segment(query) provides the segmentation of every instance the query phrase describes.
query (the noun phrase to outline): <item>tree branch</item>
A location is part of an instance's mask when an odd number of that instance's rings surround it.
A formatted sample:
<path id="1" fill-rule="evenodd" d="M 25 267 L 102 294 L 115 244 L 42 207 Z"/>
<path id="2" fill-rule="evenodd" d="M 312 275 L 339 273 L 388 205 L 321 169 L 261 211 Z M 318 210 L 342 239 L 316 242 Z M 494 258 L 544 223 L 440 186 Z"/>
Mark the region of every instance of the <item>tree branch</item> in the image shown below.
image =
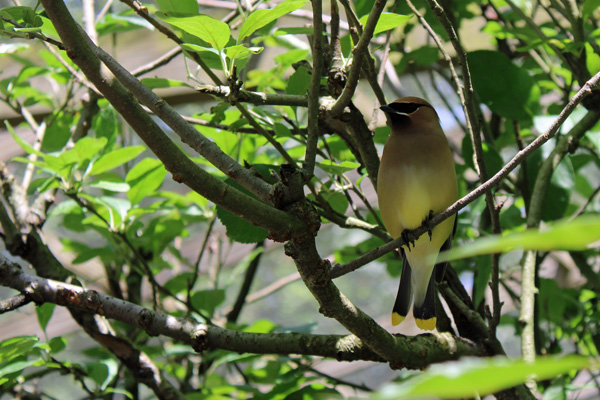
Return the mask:
<path id="1" fill-rule="evenodd" d="M 255 105 L 295 106 L 306 107 L 308 106 L 308 100 L 307 96 L 298 95 L 280 94 L 257 92 L 241 89 L 237 90 L 233 95 L 230 87 L 228 86 L 197 85 L 193 88 L 202 93 L 209 94 L 221 98 L 226 99 L 228 103 L 233 104 L 240 102 L 251 103 Z"/>
<path id="2" fill-rule="evenodd" d="M 120 78 L 131 84 L 127 90 L 102 64 L 92 49 L 93 44 L 84 36 L 62 1 L 43 0 L 43 5 L 67 48 L 67 53 L 117 110 L 157 156 L 172 174 L 175 181 L 182 182 L 208 199 L 256 225 L 269 230 L 273 239 L 283 241 L 291 236 L 292 232 L 305 230 L 304 224 L 300 220 L 251 197 L 209 174 L 188 158 L 164 133 L 132 97 L 131 92 L 143 95 L 148 107 L 164 119 L 176 125 L 178 131 L 183 131 L 189 134 L 188 140 L 195 142 L 200 135 L 170 107 L 109 57 L 104 59 L 113 70 L 124 72 Z M 269 197 L 265 192 L 269 186 L 258 178 L 254 177 L 222 152 L 215 144 L 204 138 L 202 154 L 207 153 L 234 179 L 248 177 L 254 190 L 264 196 Z"/>
<path id="3" fill-rule="evenodd" d="M 0 314 L 7 313 L 5 312 L 13 311 L 28 304 L 33 301 L 29 297 L 23 294 L 19 294 L 10 298 L 0 301 Z"/>
<path id="4" fill-rule="evenodd" d="M 259 266 L 260 260 L 264 251 L 264 241 L 255 246 L 255 251 L 261 249 L 250 262 L 246 270 L 245 276 L 233 307 L 227 314 L 227 322 L 237 322 L 239 316 L 243 307 L 247 302 L 247 298 L 253 281 Z"/>
<path id="5" fill-rule="evenodd" d="M 352 66 L 348 75 L 346 85 L 342 93 L 331 110 L 332 117 L 339 117 L 343 112 L 345 107 L 349 104 L 356 89 L 362 65 L 363 58 L 368 51 L 368 46 L 373 36 L 375 27 L 386 4 L 386 0 L 376 0 L 370 13 L 366 24 L 358 42 L 353 50 L 354 56 Z"/>
<path id="6" fill-rule="evenodd" d="M 0 209 L 0 222 L 6 235 L 5 242 L 7 248 L 12 254 L 21 256 L 33 266 L 39 277 L 34 277 L 42 282 L 53 280 L 66 281 L 73 276 L 55 257 L 42 239 L 40 230 L 41 222 L 37 216 L 33 225 L 34 219 L 30 215 L 31 209 L 21 209 L 19 222 L 12 221 L 4 205 Z M 92 338 L 108 349 L 127 366 L 136 380 L 152 389 L 159 398 L 168 399 L 181 399 L 178 391 L 167 381 L 162 378 L 159 369 L 155 366 L 147 355 L 139 351 L 127 340 L 114 336 L 107 327 L 105 321 L 80 309 L 70 309 L 71 314 L 75 320 L 86 332 Z M 20 187 L 3 167 L 0 171 L 0 180 L 3 196 L 12 209 L 26 207 L 25 199 L 19 193 L 24 194 Z M 39 283 L 31 283 L 18 289 L 38 304 L 40 299 L 36 291 L 39 287 Z M 17 266 L 6 264 L 6 270 L 0 264 L 0 282 L 3 282 L 3 273 L 9 270 L 9 277 L 16 277 L 21 269 Z"/>
<path id="7" fill-rule="evenodd" d="M 317 151 L 319 124 L 319 98 L 323 65 L 323 51 L 324 53 L 323 38 L 322 0 L 312 0 L 313 16 L 313 31 L 312 54 L 313 62 L 312 75 L 308 92 L 308 136 L 307 140 L 304 164 L 303 166 L 306 172 L 307 180 L 310 180 L 314 173 L 316 155 Z"/>
<path id="8" fill-rule="evenodd" d="M 3 285 L 28 294 L 37 303 L 49 302 L 87 313 L 101 315 L 144 330 L 151 336 L 164 335 L 193 346 L 196 351 L 203 351 L 209 349 L 222 349 L 241 353 L 246 352 L 261 354 L 295 354 L 314 355 L 333 358 L 341 361 L 364 360 L 383 362 L 384 358 L 371 351 L 360 339 L 353 335 L 322 335 L 291 333 L 253 333 L 229 330 L 215 326 L 195 323 L 188 319 L 178 318 L 153 311 L 144 307 L 76 286 L 31 275 L 24 273 L 18 266 L 5 262 L 0 262 L 0 281 Z M 400 335 L 394 336 L 387 334 L 397 344 L 391 354 L 397 356 L 395 367 L 422 368 L 433 363 L 457 358 L 461 356 L 482 354 L 482 350 L 470 341 L 446 335 L 422 335 L 417 338 L 407 337 Z"/>

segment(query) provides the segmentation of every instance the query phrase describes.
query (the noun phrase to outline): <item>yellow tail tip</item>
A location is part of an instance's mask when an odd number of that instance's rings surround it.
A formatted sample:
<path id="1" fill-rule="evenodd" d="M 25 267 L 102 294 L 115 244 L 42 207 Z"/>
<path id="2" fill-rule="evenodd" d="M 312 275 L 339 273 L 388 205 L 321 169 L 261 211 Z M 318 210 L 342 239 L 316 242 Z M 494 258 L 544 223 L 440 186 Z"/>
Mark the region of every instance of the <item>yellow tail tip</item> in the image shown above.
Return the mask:
<path id="1" fill-rule="evenodd" d="M 392 325 L 394 326 L 398 325 L 405 320 L 405 316 L 401 316 L 401 315 L 395 312 L 393 312 L 392 315 Z"/>
<path id="2" fill-rule="evenodd" d="M 434 329 L 436 327 L 436 323 L 437 321 L 436 317 L 432 317 L 434 318 L 427 319 L 427 320 L 415 318 L 416 325 L 421 329 L 430 331 Z"/>

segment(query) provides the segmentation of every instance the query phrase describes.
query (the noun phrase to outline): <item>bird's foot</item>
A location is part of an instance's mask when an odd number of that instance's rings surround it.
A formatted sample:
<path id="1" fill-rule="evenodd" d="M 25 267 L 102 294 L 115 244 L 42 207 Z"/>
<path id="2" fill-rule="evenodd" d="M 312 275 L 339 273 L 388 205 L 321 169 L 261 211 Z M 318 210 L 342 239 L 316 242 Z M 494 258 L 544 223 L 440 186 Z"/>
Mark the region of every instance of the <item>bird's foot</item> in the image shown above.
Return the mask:
<path id="1" fill-rule="evenodd" d="M 412 230 L 404 229 L 401 234 L 401 236 L 405 243 L 408 250 L 410 251 L 411 245 L 412 245 L 414 249 L 415 245 L 414 243 L 417 238 L 415 234 L 414 234 Z"/>
<path id="2" fill-rule="evenodd" d="M 427 232 L 431 242 L 432 240 L 432 229 L 430 225 L 430 221 L 433 217 L 434 213 L 433 209 L 432 211 L 431 209 L 428 215 L 424 220 L 423 222 L 426 226 L 427 228 Z"/>

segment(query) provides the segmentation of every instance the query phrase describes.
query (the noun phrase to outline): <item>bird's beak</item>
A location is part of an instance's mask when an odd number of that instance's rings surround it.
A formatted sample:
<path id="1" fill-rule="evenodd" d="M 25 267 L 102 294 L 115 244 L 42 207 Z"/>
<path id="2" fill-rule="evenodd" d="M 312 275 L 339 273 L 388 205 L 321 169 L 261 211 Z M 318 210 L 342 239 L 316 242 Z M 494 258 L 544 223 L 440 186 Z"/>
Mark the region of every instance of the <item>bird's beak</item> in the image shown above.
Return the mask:
<path id="1" fill-rule="evenodd" d="M 398 110 L 393 108 L 388 105 L 384 105 L 379 108 L 382 110 L 382 111 L 392 116 L 401 117 L 405 117 L 410 118 L 409 115 L 409 114 L 399 111 Z"/>

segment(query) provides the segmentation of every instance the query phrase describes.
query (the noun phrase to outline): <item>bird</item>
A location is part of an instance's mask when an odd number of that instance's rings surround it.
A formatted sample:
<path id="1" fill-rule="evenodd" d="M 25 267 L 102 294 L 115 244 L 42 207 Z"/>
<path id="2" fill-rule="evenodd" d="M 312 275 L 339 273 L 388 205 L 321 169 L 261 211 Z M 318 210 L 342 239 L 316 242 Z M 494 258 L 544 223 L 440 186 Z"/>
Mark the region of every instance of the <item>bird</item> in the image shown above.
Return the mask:
<path id="1" fill-rule="evenodd" d="M 392 238 L 403 236 L 403 231 L 417 228 L 436 214 L 443 211 L 458 199 L 458 187 L 452 152 L 441 126 L 437 112 L 426 100 L 416 97 L 403 97 L 379 108 L 389 116 L 391 133 L 385 144 L 378 173 L 377 194 L 382 221 Z M 421 329 L 432 331 L 436 326 L 434 269 L 440 249 L 449 249 L 456 229 L 456 215 L 453 215 L 410 243 L 405 244 L 400 248 L 403 264 L 398 292 L 392 314 L 392 325 L 396 326 L 405 320 L 412 303 L 416 325 Z M 438 267 L 443 277 L 444 263 L 439 263 Z"/>

